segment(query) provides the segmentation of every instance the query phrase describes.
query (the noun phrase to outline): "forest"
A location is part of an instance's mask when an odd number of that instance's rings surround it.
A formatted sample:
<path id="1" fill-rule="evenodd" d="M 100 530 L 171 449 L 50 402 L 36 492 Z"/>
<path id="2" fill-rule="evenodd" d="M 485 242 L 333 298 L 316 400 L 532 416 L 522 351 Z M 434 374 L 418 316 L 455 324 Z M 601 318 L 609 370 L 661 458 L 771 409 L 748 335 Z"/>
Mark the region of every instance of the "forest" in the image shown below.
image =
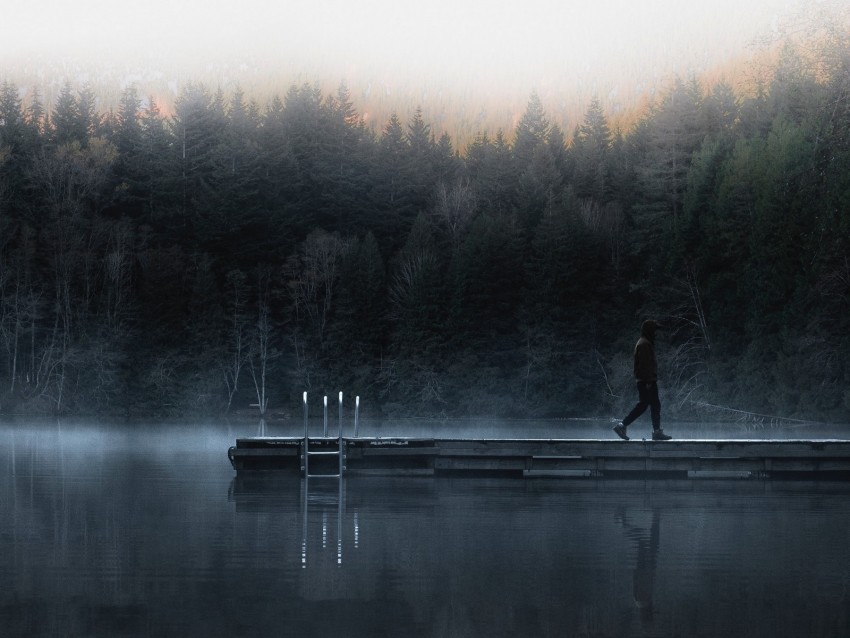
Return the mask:
<path id="1" fill-rule="evenodd" d="M 326 95 L 317 85 L 297 85 L 262 106 L 238 89 L 228 94 L 200 84 L 185 84 L 169 114 L 129 85 L 115 110 L 101 112 L 92 88 L 65 83 L 51 109 L 7 80 L 0 87 L 0 414 L 104 415 L 158 417 L 238 414 L 298 415 L 301 392 L 360 395 L 364 412 L 375 416 L 620 417 L 635 400 L 631 356 L 641 320 L 651 316 L 666 325 L 657 345 L 664 414 L 677 418 L 785 418 L 847 422 L 850 406 L 850 52 L 846 39 L 803 50 L 788 43 L 778 55 L 770 79 L 739 95 L 724 81 L 709 85 L 694 77 L 674 79 L 630 131 L 616 130 L 595 98 L 572 131 L 551 123 L 537 94 L 532 94 L 515 131 L 480 132 L 461 148 L 415 112 L 409 117 L 393 116 L 377 130 L 366 125 L 345 85 Z"/>

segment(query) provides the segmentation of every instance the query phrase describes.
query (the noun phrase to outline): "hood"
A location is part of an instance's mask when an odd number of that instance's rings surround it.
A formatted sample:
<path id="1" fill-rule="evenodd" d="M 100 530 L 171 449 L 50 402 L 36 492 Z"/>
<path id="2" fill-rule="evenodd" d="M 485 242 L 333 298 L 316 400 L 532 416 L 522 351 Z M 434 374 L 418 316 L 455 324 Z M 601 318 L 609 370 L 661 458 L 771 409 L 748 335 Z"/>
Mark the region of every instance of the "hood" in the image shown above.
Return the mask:
<path id="1" fill-rule="evenodd" d="M 654 320 L 646 320 L 642 323 L 640 331 L 641 336 L 646 338 L 650 340 L 650 341 L 654 341 L 656 330 L 663 328 L 659 323 Z"/>

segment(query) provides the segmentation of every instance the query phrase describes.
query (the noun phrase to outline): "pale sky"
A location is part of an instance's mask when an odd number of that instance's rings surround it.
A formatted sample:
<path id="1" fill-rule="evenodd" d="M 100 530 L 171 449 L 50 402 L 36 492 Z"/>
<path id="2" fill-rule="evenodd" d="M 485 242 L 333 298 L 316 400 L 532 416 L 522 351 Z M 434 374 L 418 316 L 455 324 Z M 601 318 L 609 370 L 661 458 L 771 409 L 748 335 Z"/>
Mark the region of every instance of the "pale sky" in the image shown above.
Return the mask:
<path id="1" fill-rule="evenodd" d="M 598 93 L 609 110 L 616 110 L 623 96 L 647 91 L 673 73 L 703 72 L 737 58 L 751 49 L 755 39 L 770 34 L 787 14 L 819 0 L 514 0 L 432 0 L 423 3 L 400 0 L 234 0 L 226 2 L 219 0 L 31 0 L 4 7 L 0 24 L 0 78 L 12 74 L 17 82 L 40 82 L 48 95 L 60 74 L 73 81 L 161 84 L 151 92 L 177 92 L 182 81 L 198 79 L 229 87 L 238 83 L 250 94 L 269 82 L 282 94 L 292 81 L 320 82 L 327 94 L 345 79 L 359 109 L 384 112 L 398 99 L 407 103 L 396 108 L 406 112 L 421 102 L 425 111 L 440 112 L 433 102 L 452 96 L 452 109 L 470 109 L 463 117 L 482 119 L 480 108 L 491 110 L 483 119 L 492 119 L 494 110 L 505 110 L 496 119 L 503 120 L 536 89 L 555 112 L 576 100 Z"/>

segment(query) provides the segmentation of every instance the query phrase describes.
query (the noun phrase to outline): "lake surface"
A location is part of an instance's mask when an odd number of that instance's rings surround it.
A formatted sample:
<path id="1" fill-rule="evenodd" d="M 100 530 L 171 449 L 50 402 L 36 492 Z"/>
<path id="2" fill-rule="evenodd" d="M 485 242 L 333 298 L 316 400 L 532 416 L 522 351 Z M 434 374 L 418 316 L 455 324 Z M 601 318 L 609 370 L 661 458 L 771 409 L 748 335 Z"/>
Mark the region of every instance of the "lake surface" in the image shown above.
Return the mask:
<path id="1" fill-rule="evenodd" d="M 850 483 L 742 481 L 622 481 L 583 479 L 412 478 L 350 478 L 346 480 L 236 477 L 225 456 L 236 437 L 256 434 L 256 426 L 90 426 L 57 424 L 0 424 L 0 636 L 850 636 Z"/>

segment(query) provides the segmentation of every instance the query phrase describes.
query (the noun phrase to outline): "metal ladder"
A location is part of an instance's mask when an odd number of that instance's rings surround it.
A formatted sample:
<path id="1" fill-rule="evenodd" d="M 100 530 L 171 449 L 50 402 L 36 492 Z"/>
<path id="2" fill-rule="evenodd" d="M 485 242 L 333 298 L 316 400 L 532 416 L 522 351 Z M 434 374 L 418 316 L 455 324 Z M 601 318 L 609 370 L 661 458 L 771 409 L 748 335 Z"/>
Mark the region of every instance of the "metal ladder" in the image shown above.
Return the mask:
<path id="1" fill-rule="evenodd" d="M 308 429 L 307 393 L 303 392 L 304 408 L 304 436 L 302 458 L 302 468 L 305 478 L 342 478 L 345 469 L 344 458 L 344 443 L 342 433 L 342 392 L 339 393 L 339 429 L 336 449 L 331 450 L 327 449 L 311 450 Z M 310 474 L 310 457 L 332 457 L 338 456 L 338 472 L 330 474 L 325 473 L 315 474 Z M 327 437 L 328 424 L 327 419 L 327 396 L 324 396 L 324 416 L 323 441 L 332 440 Z"/>

